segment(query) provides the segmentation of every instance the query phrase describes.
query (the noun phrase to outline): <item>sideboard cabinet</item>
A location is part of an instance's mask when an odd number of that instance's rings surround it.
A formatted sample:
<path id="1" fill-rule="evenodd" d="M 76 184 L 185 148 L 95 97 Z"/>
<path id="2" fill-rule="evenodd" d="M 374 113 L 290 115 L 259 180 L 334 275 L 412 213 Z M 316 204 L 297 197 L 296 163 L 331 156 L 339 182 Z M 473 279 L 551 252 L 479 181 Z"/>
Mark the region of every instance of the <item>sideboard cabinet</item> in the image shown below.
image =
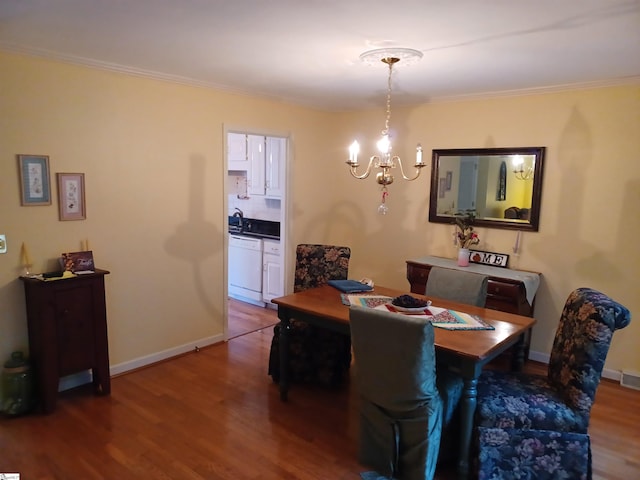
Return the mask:
<path id="1" fill-rule="evenodd" d="M 418 259 L 406 261 L 407 267 L 407 278 L 410 284 L 411 293 L 424 294 L 429 273 L 433 266 L 471 271 L 488 275 L 488 290 L 486 304 L 486 308 L 533 317 L 535 296 L 541 276 L 537 273 L 483 265 L 471 264 L 467 267 L 459 267 L 455 260 L 438 257 L 423 257 Z"/>
<path id="2" fill-rule="evenodd" d="M 55 409 L 60 378 L 75 373 L 91 370 L 93 386 L 96 394 L 110 394 L 110 383 L 104 276 L 110 272 L 96 269 L 95 273 L 81 275 L 71 278 L 45 281 L 34 278 L 20 277 L 24 284 L 29 338 L 30 361 L 34 369 L 40 406 L 45 413 L 50 413 Z"/>

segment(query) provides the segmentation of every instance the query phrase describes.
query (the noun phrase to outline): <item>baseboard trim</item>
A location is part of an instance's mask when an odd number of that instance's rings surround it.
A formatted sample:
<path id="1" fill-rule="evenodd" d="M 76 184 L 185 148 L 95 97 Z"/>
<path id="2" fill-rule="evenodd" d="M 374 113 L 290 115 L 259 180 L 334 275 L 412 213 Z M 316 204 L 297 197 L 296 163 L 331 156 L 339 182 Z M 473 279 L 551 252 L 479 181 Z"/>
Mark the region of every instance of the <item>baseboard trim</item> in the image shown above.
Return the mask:
<path id="1" fill-rule="evenodd" d="M 530 351 L 529 355 L 529 359 L 546 364 L 548 364 L 550 359 L 550 354 L 546 353 Z M 602 378 L 605 378 L 617 381 L 620 381 L 622 375 L 621 371 L 609 369 L 604 369 L 602 373 Z"/>
<path id="2" fill-rule="evenodd" d="M 172 358 L 211 345 L 222 342 L 224 339 L 223 335 L 215 335 L 217 336 L 207 337 L 202 339 L 149 355 L 144 356 L 125 362 L 110 366 L 110 375 L 113 376 L 121 374 Z M 63 391 L 83 385 L 92 382 L 92 372 L 88 370 L 64 377 L 60 379 L 59 384 L 58 391 Z"/>

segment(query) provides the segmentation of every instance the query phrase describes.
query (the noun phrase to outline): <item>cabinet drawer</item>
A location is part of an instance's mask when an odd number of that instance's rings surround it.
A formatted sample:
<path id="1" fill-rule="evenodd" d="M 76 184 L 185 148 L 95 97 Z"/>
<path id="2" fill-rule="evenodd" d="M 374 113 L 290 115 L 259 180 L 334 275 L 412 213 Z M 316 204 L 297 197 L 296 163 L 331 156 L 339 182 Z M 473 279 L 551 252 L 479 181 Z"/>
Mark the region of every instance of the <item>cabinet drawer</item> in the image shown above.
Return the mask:
<path id="1" fill-rule="evenodd" d="M 489 279 L 488 284 L 488 289 L 487 293 L 492 296 L 499 297 L 505 299 L 513 299 L 514 304 L 515 302 L 516 304 L 521 293 L 522 284 L 513 284 Z"/>
<path id="2" fill-rule="evenodd" d="M 265 239 L 263 243 L 263 250 L 265 254 L 268 254 L 278 256 L 280 255 L 280 242 L 278 241 L 271 240 Z"/>

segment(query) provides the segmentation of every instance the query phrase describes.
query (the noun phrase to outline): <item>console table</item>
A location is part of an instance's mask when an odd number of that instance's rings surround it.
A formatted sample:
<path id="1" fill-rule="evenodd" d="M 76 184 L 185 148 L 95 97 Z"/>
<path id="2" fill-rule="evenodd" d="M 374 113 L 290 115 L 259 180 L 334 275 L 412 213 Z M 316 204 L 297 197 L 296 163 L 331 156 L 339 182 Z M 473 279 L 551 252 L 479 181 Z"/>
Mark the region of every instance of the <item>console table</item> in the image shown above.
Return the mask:
<path id="1" fill-rule="evenodd" d="M 535 297 L 540 281 L 540 273 L 522 271 L 472 263 L 465 267 L 458 266 L 456 260 L 433 256 L 426 256 L 413 260 L 407 260 L 407 278 L 410 284 L 412 293 L 424 294 L 429 273 L 433 266 L 467 271 L 488 275 L 488 288 L 486 304 L 486 308 L 533 317 Z"/>
<path id="2" fill-rule="evenodd" d="M 104 284 L 104 276 L 110 272 L 96 269 L 94 273 L 81 275 L 71 278 L 44 281 L 36 278 L 20 277 L 24 284 L 28 326 L 30 360 L 34 368 L 40 404 L 45 413 L 50 413 L 55 409 L 60 377 L 91 369 L 94 388 L 97 394 L 110 394 L 110 380 Z"/>

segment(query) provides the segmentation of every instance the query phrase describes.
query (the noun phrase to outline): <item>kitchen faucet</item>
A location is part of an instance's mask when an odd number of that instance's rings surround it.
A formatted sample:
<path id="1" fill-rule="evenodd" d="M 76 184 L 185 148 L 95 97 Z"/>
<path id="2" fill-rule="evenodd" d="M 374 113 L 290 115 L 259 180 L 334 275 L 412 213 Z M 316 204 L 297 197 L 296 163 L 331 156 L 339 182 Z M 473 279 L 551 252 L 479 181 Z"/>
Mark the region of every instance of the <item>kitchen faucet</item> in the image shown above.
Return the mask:
<path id="1" fill-rule="evenodd" d="M 236 212 L 233 213 L 233 217 L 238 217 L 242 219 L 243 217 L 243 212 L 239 208 L 235 208 Z"/>

